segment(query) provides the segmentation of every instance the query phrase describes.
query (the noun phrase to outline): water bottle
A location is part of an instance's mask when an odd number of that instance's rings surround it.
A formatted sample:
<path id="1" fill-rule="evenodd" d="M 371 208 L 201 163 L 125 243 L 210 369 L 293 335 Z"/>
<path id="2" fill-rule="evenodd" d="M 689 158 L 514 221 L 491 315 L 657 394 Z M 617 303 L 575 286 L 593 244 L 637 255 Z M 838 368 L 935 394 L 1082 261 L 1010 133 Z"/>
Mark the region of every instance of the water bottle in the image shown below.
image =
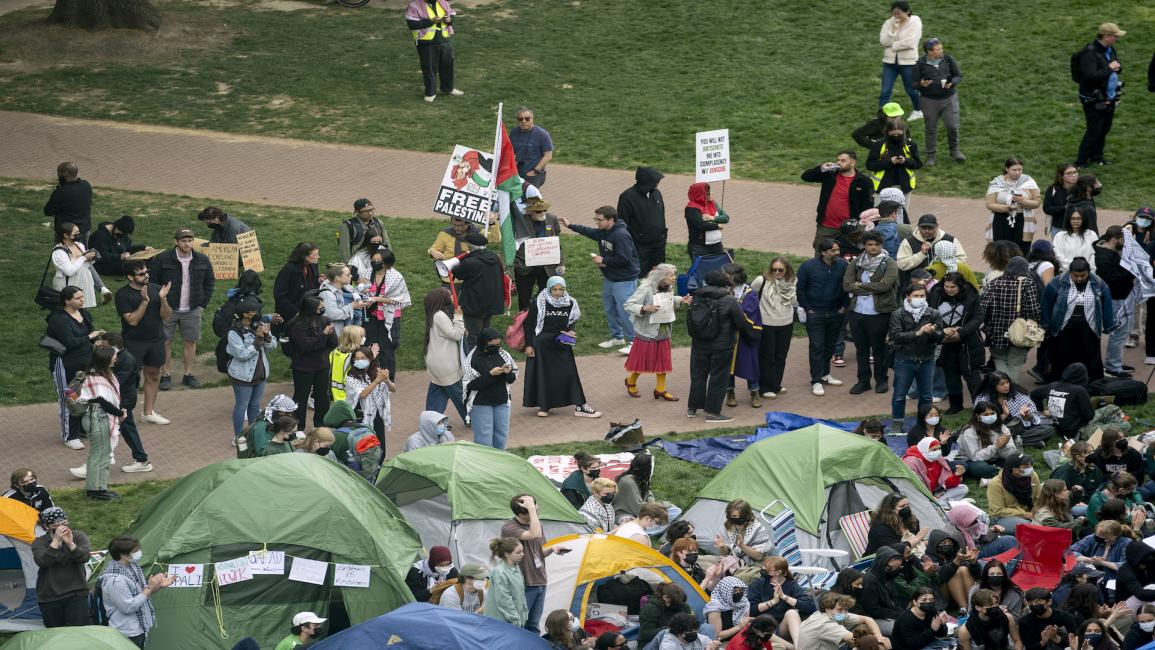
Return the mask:
<path id="1" fill-rule="evenodd" d="M 243 452 L 248 450 L 247 438 L 245 436 L 241 436 L 236 439 L 236 444 L 238 451 Z"/>

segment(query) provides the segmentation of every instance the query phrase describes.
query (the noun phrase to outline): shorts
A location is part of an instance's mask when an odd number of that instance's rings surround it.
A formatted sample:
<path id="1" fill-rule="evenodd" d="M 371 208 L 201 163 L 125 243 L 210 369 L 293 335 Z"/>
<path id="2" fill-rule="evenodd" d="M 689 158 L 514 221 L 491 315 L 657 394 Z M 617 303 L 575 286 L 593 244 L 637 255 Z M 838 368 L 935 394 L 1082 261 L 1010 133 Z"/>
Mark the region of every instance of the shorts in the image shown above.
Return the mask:
<path id="1" fill-rule="evenodd" d="M 181 341 L 198 342 L 201 336 L 201 324 L 203 312 L 203 306 L 184 312 L 174 310 L 170 318 L 164 322 L 164 331 L 166 340 L 173 341 L 173 334 L 179 324 Z"/>
<path id="2" fill-rule="evenodd" d="M 164 341 L 126 341 L 125 345 L 127 349 L 144 367 L 159 368 L 163 366 L 166 358 L 165 347 Z"/>

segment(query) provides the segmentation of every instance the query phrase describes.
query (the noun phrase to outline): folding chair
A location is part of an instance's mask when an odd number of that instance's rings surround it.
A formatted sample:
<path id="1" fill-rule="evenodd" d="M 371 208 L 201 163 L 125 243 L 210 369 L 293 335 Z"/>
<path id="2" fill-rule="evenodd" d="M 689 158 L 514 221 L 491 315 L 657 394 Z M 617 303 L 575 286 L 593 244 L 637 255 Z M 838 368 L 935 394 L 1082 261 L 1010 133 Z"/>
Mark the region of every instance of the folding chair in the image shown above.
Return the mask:
<path id="1" fill-rule="evenodd" d="M 868 535 L 871 522 L 869 510 L 852 514 L 840 518 L 839 524 L 853 552 L 855 561 L 862 559 L 868 544 Z"/>
<path id="2" fill-rule="evenodd" d="M 758 513 L 759 518 L 770 528 L 778 555 L 786 559 L 792 573 L 796 575 L 796 580 L 802 588 L 819 589 L 828 589 L 834 582 L 837 577 L 837 572 L 823 567 L 803 565 L 803 553 L 814 557 L 837 558 L 845 559 L 850 555 L 845 551 L 834 549 L 800 549 L 797 539 L 797 532 L 795 520 L 795 513 L 780 500 L 774 500 Z M 781 511 L 771 518 L 767 518 L 767 510 L 775 506 L 781 507 Z"/>
<path id="3" fill-rule="evenodd" d="M 1017 568 L 1011 577 L 1012 581 L 1024 591 L 1034 587 L 1043 587 L 1050 590 L 1057 587 L 1064 572 L 1074 569 L 1075 561 L 1074 555 L 1066 556 L 1066 550 L 1071 544 L 1071 533 L 1069 529 L 1047 527 L 1028 524 L 1021 524 L 1016 527 L 1016 538 L 1021 554 Z"/>

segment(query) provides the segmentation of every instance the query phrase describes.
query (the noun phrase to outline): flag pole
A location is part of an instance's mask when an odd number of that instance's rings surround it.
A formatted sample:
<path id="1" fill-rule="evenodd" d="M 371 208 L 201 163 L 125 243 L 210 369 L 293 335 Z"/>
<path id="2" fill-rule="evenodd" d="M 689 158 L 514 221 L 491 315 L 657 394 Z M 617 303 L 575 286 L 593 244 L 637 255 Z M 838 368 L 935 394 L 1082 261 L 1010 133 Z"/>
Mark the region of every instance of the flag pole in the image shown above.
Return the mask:
<path id="1" fill-rule="evenodd" d="M 499 102 L 496 114 L 496 123 L 492 165 L 492 172 L 490 186 L 490 191 L 491 207 L 490 212 L 494 211 L 493 206 L 497 199 L 497 176 L 500 165 L 500 158 L 502 145 L 501 132 L 503 126 L 502 122 L 503 102 Z"/>

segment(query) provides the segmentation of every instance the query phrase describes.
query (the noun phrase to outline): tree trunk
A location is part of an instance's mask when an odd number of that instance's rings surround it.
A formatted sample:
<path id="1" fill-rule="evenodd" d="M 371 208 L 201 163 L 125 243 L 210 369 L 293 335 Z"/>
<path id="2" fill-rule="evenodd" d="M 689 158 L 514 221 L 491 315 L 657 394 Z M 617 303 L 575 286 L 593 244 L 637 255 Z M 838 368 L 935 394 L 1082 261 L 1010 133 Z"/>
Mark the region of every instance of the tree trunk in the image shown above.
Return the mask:
<path id="1" fill-rule="evenodd" d="M 47 20 L 48 23 L 75 28 L 82 28 L 93 31 L 115 28 L 134 29 L 157 29 L 161 23 L 161 15 L 149 0 L 56 0 L 55 6 Z"/>

